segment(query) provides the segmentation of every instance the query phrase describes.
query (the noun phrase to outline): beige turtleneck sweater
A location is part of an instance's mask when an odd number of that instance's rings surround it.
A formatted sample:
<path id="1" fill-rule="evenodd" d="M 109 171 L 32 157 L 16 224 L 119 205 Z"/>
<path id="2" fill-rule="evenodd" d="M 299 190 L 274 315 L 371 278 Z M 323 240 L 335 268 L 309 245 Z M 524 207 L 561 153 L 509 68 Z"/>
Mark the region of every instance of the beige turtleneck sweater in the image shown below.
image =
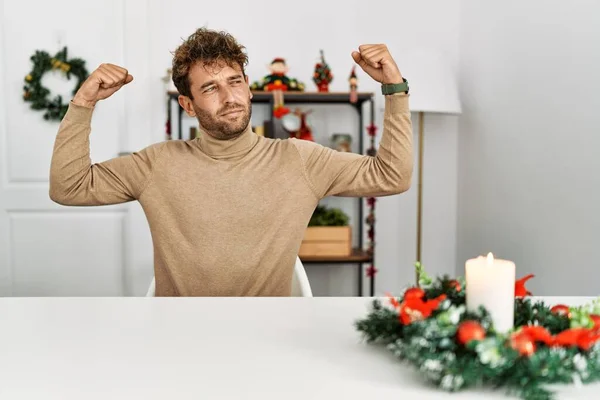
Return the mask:
<path id="1" fill-rule="evenodd" d="M 383 196 L 401 193 L 409 188 L 413 166 L 412 147 L 412 131 L 407 94 L 386 95 L 383 133 L 376 157 L 339 152 L 309 141 L 271 139 L 258 136 L 250 128 L 235 140 L 219 141 L 202 132 L 198 139 L 157 143 L 130 155 L 92 164 L 89 150 L 92 110 L 71 103 L 57 133 L 50 171 L 50 198 L 59 204 L 71 206 L 98 206 L 137 200 L 142 206 L 148 220 L 153 240 L 157 296 L 289 296 L 295 260 L 309 220 L 320 199 L 329 196 Z"/>

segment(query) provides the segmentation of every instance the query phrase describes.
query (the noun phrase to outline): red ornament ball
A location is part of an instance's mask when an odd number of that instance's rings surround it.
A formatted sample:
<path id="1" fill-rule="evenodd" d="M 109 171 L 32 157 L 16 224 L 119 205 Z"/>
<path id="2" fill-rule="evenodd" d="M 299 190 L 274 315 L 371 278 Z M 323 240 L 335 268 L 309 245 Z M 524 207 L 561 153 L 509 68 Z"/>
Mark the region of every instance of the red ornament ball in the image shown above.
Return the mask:
<path id="1" fill-rule="evenodd" d="M 516 350 L 519 354 L 525 356 L 529 356 L 536 352 L 536 347 L 534 339 L 530 335 L 524 334 L 516 334 L 511 337 L 510 343 L 512 348 Z"/>
<path id="2" fill-rule="evenodd" d="M 559 305 L 556 305 L 551 308 L 551 312 L 554 313 L 558 315 L 563 315 L 568 317 L 566 318 L 571 318 L 571 314 L 568 306 L 561 304 L 557 304 Z"/>
<path id="3" fill-rule="evenodd" d="M 425 295 L 425 291 L 420 288 L 414 287 L 406 290 L 404 294 L 404 299 L 422 299 Z"/>
<path id="4" fill-rule="evenodd" d="M 484 329 L 478 322 L 474 321 L 463 321 L 459 326 L 457 332 L 457 339 L 460 344 L 465 345 L 473 340 L 483 340 L 486 333 Z"/>
<path id="5" fill-rule="evenodd" d="M 461 291 L 461 287 L 460 283 L 456 280 L 450 280 L 448 284 L 450 288 L 452 288 L 459 292 Z"/>

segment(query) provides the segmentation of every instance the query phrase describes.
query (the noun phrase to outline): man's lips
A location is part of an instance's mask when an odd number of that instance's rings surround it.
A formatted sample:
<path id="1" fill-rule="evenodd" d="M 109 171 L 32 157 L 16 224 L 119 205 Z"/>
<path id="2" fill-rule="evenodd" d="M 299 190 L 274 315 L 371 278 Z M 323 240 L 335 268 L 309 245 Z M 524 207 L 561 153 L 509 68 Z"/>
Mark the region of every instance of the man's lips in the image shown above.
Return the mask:
<path id="1" fill-rule="evenodd" d="M 235 110 L 230 110 L 220 115 L 222 115 L 223 116 L 235 113 L 241 112 L 244 110 L 242 109 L 237 109 Z"/>

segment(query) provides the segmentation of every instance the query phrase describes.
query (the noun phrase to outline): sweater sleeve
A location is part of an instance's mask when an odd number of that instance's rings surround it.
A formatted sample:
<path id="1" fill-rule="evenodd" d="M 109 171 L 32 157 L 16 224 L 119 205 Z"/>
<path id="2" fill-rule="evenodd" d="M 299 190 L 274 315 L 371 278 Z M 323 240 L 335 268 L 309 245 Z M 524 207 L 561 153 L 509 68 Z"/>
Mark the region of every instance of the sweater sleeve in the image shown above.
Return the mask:
<path id="1" fill-rule="evenodd" d="M 58 204 L 72 206 L 92 206 L 118 204 L 139 199 L 145 188 L 150 183 L 153 171 L 161 150 L 165 147 L 164 143 L 154 144 L 138 152 L 125 156 L 115 158 L 99 163 L 91 164 L 89 136 L 91 132 L 91 121 L 93 109 L 80 106 L 70 103 L 69 108 L 59 127 L 54 146 L 50 170 L 50 183 L 49 194 L 51 199 Z"/>
<path id="2" fill-rule="evenodd" d="M 291 139 L 300 155 L 305 172 L 305 177 L 318 199 L 330 196 L 352 196 L 357 197 L 384 196 L 396 194 L 406 191 L 410 188 L 413 165 L 412 134 L 412 126 L 408 101 L 408 95 L 403 93 L 385 96 L 384 124 L 382 137 L 376 156 L 359 155 L 355 153 L 339 152 L 310 141 Z"/>

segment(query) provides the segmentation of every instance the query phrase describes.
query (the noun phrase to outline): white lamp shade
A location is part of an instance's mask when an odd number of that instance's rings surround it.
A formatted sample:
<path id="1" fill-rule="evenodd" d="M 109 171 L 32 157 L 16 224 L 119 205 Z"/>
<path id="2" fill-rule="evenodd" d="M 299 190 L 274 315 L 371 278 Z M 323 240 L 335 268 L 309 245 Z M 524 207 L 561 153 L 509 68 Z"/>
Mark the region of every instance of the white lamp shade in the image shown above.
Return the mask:
<path id="1" fill-rule="evenodd" d="M 409 82 L 410 92 L 410 109 L 414 112 L 420 112 L 454 114 L 458 114 L 462 112 L 457 83 L 457 76 L 448 59 L 440 53 L 426 49 L 402 52 L 394 56 L 402 74 Z"/>

